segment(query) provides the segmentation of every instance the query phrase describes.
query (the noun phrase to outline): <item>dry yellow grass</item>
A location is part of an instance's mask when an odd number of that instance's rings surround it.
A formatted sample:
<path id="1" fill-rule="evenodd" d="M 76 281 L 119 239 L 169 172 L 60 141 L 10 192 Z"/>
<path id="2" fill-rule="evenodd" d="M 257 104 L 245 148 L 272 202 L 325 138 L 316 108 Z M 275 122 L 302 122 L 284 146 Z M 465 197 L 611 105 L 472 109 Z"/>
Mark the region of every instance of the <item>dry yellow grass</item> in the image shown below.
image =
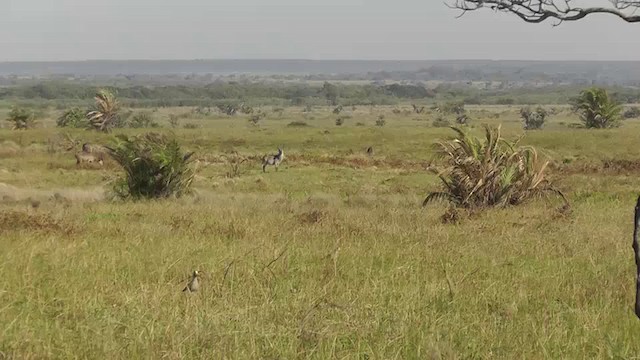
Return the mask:
<path id="1" fill-rule="evenodd" d="M 0 130 L 0 194 L 13 197 L 0 200 L 0 358 L 356 358 L 360 359 L 495 358 L 635 358 L 640 351 L 636 337 L 640 324 L 633 313 L 634 267 L 631 247 L 632 217 L 638 186 L 636 167 L 627 166 L 624 171 L 605 171 L 603 160 L 640 158 L 638 124 L 630 122 L 618 130 L 594 131 L 569 129 L 558 119 L 545 130 L 529 134 L 525 140 L 558 163 L 552 175 L 572 201 L 573 213 L 560 215 L 555 211 L 558 203 L 539 200 L 517 208 L 497 209 L 462 220 L 459 225 L 443 224 L 439 218 L 445 207 L 420 208 L 424 195 L 439 183 L 419 165 L 430 160 L 432 141 L 451 132 L 425 126 L 425 122 L 393 117 L 388 108 L 375 109 L 387 113 L 387 127 L 374 128 L 375 115 L 361 110 L 343 128 L 334 126 L 328 109 L 318 112 L 311 128 L 286 128 L 297 112 L 252 128 L 242 119 L 203 119 L 203 129 L 175 131 L 187 149 L 196 151 L 199 162 L 195 196 L 174 200 L 128 203 L 105 201 L 102 192 L 114 177 L 115 168 L 75 169 L 71 153 L 47 150 L 47 141 L 56 131 L 45 128 L 23 132 L 21 141 L 9 130 Z M 248 157 L 263 155 L 284 143 L 286 160 L 278 172 L 263 173 L 258 162 L 248 161 L 237 178 L 227 178 L 228 168 L 221 155 L 233 149 Z M 520 133 L 514 108 L 498 119 L 490 119 L 488 110 L 486 122 L 503 122 L 508 137 Z M 200 292 L 187 295 L 181 291 L 192 270 L 204 271 Z M 109 136 L 76 130 L 75 136 L 97 141 L 107 140 Z M 371 144 L 377 149 L 373 160 L 364 156 L 364 149 Z M 368 127 L 353 127 L 356 121 L 371 123 Z M 15 152 L 3 151 L 9 139 Z"/>

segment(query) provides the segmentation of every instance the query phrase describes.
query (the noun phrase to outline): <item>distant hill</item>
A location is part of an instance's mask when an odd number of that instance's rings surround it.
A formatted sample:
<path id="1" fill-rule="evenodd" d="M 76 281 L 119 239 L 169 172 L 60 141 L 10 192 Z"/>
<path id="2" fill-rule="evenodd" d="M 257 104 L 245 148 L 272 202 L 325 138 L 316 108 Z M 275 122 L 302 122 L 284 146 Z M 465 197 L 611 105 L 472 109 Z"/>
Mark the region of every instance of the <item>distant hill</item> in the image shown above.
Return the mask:
<path id="1" fill-rule="evenodd" d="M 0 77 L 19 76 L 43 78 L 65 75 L 79 77 L 93 76 L 108 77 L 139 75 L 155 76 L 178 75 L 198 75 L 228 76 L 234 74 L 272 77 L 278 75 L 317 80 L 397 80 L 420 81 L 440 80 L 445 81 L 488 81 L 570 83 L 597 83 L 638 86 L 640 82 L 640 62 L 612 61 L 601 62 L 559 61 L 502 61 L 480 60 L 412 61 L 288 60 L 180 60 L 164 61 L 138 60 L 116 61 L 93 60 L 89 61 L 57 62 L 0 62 Z"/>

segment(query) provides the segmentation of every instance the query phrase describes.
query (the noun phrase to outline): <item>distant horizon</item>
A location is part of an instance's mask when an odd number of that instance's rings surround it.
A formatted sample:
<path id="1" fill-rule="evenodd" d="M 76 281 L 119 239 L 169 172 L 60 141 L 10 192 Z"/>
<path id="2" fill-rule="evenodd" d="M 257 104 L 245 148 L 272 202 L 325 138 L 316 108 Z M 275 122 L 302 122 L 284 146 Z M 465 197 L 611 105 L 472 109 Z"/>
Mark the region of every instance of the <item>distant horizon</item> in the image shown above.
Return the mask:
<path id="1" fill-rule="evenodd" d="M 13 63 L 50 63 L 73 62 L 124 62 L 128 61 L 137 62 L 187 61 L 298 61 L 321 62 L 333 62 L 337 61 L 344 62 L 432 62 L 455 61 L 482 61 L 505 62 L 579 62 L 588 63 L 611 62 L 640 62 L 640 59 L 628 60 L 630 59 L 599 59 L 595 60 L 585 59 L 535 59 L 518 58 L 510 59 L 488 58 L 427 58 L 405 59 L 388 59 L 380 58 L 370 59 L 364 58 L 360 59 L 338 58 L 270 58 L 267 57 L 263 58 L 163 58 L 122 58 L 112 59 L 106 58 L 84 59 L 43 60 L 0 60 L 0 64 Z"/>
<path id="2" fill-rule="evenodd" d="M 62 75 L 95 76 L 145 75 L 152 76 L 175 75 L 211 75 L 220 77 L 241 75 L 262 76 L 334 76 L 347 75 L 354 78 L 374 80 L 383 77 L 399 80 L 436 79 L 442 80 L 489 79 L 503 79 L 506 75 L 513 81 L 525 78 L 553 78 L 558 81 L 571 80 L 582 80 L 605 81 L 623 83 L 635 83 L 640 80 L 640 61 L 620 60 L 521 60 L 465 59 L 399 60 L 307 59 L 240 58 L 231 59 L 182 59 L 165 60 L 143 59 L 133 59 L 125 60 L 109 59 L 50 61 L 34 61 L 0 62 L 0 76 L 31 76 L 44 77 Z"/>

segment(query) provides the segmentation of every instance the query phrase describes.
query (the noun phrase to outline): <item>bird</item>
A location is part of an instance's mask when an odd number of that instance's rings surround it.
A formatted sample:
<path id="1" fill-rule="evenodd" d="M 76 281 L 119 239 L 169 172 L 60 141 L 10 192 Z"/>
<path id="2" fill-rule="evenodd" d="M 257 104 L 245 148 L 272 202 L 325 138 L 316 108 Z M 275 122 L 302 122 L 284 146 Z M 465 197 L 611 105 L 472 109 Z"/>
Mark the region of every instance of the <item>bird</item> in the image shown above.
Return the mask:
<path id="1" fill-rule="evenodd" d="M 183 290 L 183 292 L 187 291 L 191 292 L 195 292 L 198 291 L 200 286 L 199 281 L 200 272 L 198 270 L 194 270 L 190 280 Z"/>

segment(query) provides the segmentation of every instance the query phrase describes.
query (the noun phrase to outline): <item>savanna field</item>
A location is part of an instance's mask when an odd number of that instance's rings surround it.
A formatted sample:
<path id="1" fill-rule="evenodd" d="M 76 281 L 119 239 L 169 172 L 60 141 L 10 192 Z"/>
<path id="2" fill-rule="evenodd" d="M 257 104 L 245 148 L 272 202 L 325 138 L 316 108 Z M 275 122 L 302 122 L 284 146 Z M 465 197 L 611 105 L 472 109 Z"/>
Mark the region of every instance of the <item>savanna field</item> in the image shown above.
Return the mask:
<path id="1" fill-rule="evenodd" d="M 415 114 L 408 105 L 346 108 L 339 127 L 330 107 L 270 109 L 256 127 L 244 115 L 196 114 L 189 108 L 163 108 L 152 113 L 159 129 L 116 129 L 110 134 L 54 127 L 59 111 L 50 108 L 34 130 L 0 130 L 0 359 L 136 358 L 277 359 L 309 358 L 324 359 L 612 358 L 631 359 L 640 357 L 640 322 L 634 314 L 635 270 L 632 247 L 633 211 L 640 188 L 640 121 L 627 119 L 620 128 L 608 130 L 579 129 L 577 115 L 559 105 L 543 130 L 523 131 L 518 106 L 468 106 L 471 134 L 483 136 L 482 124 L 502 125 L 503 136 L 537 148 L 540 157 L 550 160 L 548 177 L 570 200 L 571 211 L 561 211 L 562 202 L 555 197 L 540 198 L 519 205 L 462 216 L 458 222 L 442 221 L 448 206 L 440 201 L 421 207 L 427 192 L 441 190 L 440 180 L 427 168 L 436 164 L 432 143 L 455 135 L 449 127 L 432 127 L 433 113 Z M 175 135 L 185 151 L 194 151 L 195 193 L 181 198 L 132 202 L 111 199 L 109 191 L 122 169 L 108 160 L 103 167 L 77 166 L 68 141 L 110 144 L 116 134 L 138 134 L 151 131 Z M 259 159 L 283 146 L 285 159 L 277 172 L 270 166 L 264 174 Z M 201 289 L 196 293 L 181 292 L 192 270 L 202 270 Z M 9 109 L 2 108 L 0 119 L 6 119 Z"/>

